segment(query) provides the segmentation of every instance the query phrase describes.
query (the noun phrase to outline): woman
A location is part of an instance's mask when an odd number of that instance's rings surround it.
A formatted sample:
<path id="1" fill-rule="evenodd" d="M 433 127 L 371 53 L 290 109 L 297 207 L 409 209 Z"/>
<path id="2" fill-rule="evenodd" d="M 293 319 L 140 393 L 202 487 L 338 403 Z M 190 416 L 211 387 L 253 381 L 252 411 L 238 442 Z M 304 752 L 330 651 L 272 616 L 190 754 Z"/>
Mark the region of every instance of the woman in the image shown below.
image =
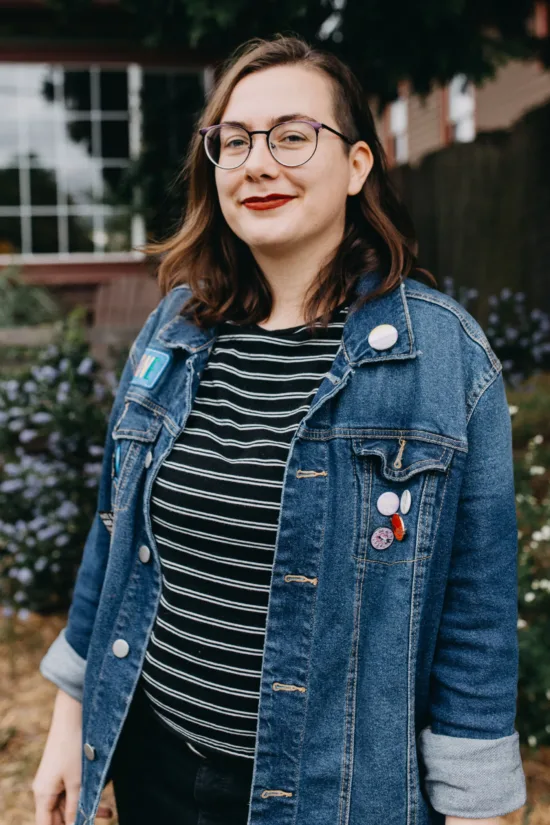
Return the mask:
<path id="1" fill-rule="evenodd" d="M 500 365 L 477 322 L 457 303 L 416 279 L 416 244 L 410 224 L 390 185 L 371 115 L 359 84 L 342 62 L 295 37 L 251 42 L 227 65 L 206 106 L 186 164 L 188 208 L 181 230 L 161 246 L 160 282 L 165 296 L 133 343 L 109 422 L 97 512 L 86 543 L 67 625 L 41 662 L 41 672 L 59 686 L 51 729 L 34 785 L 37 825 L 93 822 L 103 787 L 112 776 L 121 823 L 323 824 L 492 822 L 525 803 L 525 783 L 514 725 L 517 677 L 517 538 L 509 417 Z"/>

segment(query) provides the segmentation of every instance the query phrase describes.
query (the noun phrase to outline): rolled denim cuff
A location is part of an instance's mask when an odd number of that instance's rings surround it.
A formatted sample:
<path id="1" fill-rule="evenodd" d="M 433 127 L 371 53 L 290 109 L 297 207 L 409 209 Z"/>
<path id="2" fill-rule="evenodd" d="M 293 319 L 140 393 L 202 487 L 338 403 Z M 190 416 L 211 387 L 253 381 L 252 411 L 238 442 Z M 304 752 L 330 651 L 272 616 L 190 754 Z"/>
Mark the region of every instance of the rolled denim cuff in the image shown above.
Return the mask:
<path id="1" fill-rule="evenodd" d="M 434 734 L 429 726 L 421 731 L 418 737 L 419 746 L 426 769 L 425 783 L 427 795 L 434 809 L 443 814 L 465 818 L 487 818 L 505 815 L 523 806 L 527 800 L 525 776 L 523 770 L 519 745 L 519 734 L 516 730 L 511 735 L 495 739 L 464 738 Z"/>
<path id="2" fill-rule="evenodd" d="M 64 627 L 58 636 L 51 645 L 39 665 L 39 670 L 45 678 L 51 681 L 68 694 L 78 701 L 82 702 L 84 679 L 86 667 L 86 661 L 71 647 L 66 639 Z"/>

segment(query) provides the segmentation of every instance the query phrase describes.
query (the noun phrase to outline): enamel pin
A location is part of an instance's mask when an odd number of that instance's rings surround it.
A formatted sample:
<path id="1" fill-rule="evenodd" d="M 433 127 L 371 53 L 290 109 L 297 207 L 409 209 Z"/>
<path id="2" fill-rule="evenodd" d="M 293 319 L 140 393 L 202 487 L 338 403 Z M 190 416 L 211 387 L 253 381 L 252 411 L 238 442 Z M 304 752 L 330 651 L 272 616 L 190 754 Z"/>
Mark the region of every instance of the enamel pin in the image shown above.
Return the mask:
<path id="1" fill-rule="evenodd" d="M 131 385 L 144 387 L 149 389 L 155 386 L 169 364 L 172 357 L 170 353 L 164 352 L 148 347 L 143 354 L 131 380 Z"/>
<path id="2" fill-rule="evenodd" d="M 385 550 L 391 545 L 394 539 L 394 534 L 390 528 L 380 527 L 375 530 L 371 537 L 371 543 L 374 548 L 378 550 Z"/>
<path id="3" fill-rule="evenodd" d="M 394 536 L 398 541 L 402 541 L 406 533 L 406 529 L 405 527 L 403 518 L 396 512 L 391 518 L 392 527 Z"/>

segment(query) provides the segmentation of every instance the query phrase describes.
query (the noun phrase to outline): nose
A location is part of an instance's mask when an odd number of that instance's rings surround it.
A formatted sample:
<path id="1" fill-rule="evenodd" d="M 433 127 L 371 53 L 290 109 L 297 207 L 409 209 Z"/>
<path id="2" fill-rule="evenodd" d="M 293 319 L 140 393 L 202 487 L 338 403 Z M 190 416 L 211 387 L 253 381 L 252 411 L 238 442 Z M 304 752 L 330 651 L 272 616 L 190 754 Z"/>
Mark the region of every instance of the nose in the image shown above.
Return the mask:
<path id="1" fill-rule="evenodd" d="M 268 135 L 258 134 L 251 135 L 252 144 L 250 152 L 247 159 L 243 165 L 246 172 L 254 176 L 263 174 L 276 175 L 279 170 L 279 165 L 272 155 L 267 144 Z"/>

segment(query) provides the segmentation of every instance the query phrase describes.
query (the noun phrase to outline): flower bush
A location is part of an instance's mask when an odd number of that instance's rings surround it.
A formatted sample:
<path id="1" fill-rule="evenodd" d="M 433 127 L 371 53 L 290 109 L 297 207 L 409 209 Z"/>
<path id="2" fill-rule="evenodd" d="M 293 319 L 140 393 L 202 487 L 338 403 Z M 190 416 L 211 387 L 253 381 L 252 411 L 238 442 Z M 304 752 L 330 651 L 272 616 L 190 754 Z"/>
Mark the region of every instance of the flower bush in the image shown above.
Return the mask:
<path id="1" fill-rule="evenodd" d="M 17 376 L 0 381 L 0 599 L 8 615 L 14 611 L 23 620 L 29 611 L 45 612 L 62 609 L 68 606 L 85 539 L 95 512 L 106 428 L 117 380 L 115 373 L 103 370 L 90 354 L 82 322 L 82 314 L 78 309 L 59 325 L 56 341 Z"/>
<path id="2" fill-rule="evenodd" d="M 519 611 L 518 627 L 520 655 L 519 660 L 518 709 L 516 724 L 522 741 L 534 748 L 543 745 L 550 745 L 550 658 L 548 654 L 548 644 L 550 637 L 550 501 L 546 467 L 542 462 L 548 458 L 548 450 L 541 434 L 536 434 L 530 439 L 522 456 L 516 462 L 516 496 L 519 548 L 518 572 L 519 582 Z M 512 415 L 517 415 L 518 407 L 511 406 Z"/>
<path id="3" fill-rule="evenodd" d="M 492 348 L 502 364 L 504 377 L 510 386 L 517 387 L 530 376 L 550 369 L 550 315 L 536 308 L 529 311 L 526 306 L 524 293 L 503 288 L 498 295 L 489 295 L 488 300 L 490 311 L 485 331 Z M 452 278 L 445 278 L 443 282 L 443 291 L 455 298 L 470 311 L 472 302 L 479 297 L 477 290 L 463 287 L 456 288 Z"/>

